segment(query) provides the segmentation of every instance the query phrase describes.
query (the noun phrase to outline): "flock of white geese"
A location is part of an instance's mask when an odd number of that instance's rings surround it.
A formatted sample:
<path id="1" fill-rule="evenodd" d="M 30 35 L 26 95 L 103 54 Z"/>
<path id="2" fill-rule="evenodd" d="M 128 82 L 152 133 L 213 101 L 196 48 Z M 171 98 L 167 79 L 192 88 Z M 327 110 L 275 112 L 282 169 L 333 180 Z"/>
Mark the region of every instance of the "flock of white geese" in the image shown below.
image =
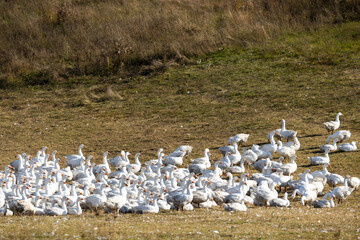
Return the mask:
<path id="1" fill-rule="evenodd" d="M 300 149 L 300 143 L 297 137 L 297 132 L 285 129 L 285 120 L 282 120 L 282 127 L 269 133 L 268 138 L 270 143 L 261 146 L 253 145 L 251 149 L 244 148 L 241 154 L 237 147 L 247 141 L 249 134 L 238 134 L 229 138 L 229 145 L 219 148 L 224 157 L 215 162 L 212 171 L 210 160 L 211 155 L 209 149 L 205 149 L 203 157 L 190 160 L 191 164 L 186 168 L 182 168 L 184 158 L 191 153 L 193 147 L 184 145 L 166 156 L 161 148 L 157 152 L 157 158 L 142 164 L 139 159 L 143 156 L 139 153 L 135 154 L 135 163 L 129 160 L 130 153 L 124 151 L 118 156 L 108 160 L 108 152 L 103 153 L 103 163 L 97 165 L 91 162 L 92 156 L 84 156 L 82 150 L 85 146 L 81 144 L 78 149 L 78 154 L 65 156 L 66 168 L 61 169 L 54 150 L 51 155 L 46 153 L 47 148 L 43 147 L 34 158 L 24 153 L 17 155 L 18 159 L 7 165 L 0 175 L 2 185 L 0 189 L 0 211 L 2 215 L 22 214 L 39 215 L 80 215 L 85 208 L 95 212 L 103 208 L 105 212 L 126 213 L 155 213 L 172 210 L 192 210 L 196 208 L 210 208 L 221 204 L 226 211 L 246 211 L 249 205 L 260 206 L 289 207 L 290 203 L 288 199 L 288 191 L 292 192 L 292 200 L 299 194 L 302 205 L 311 204 L 316 208 L 334 207 L 337 199 L 337 205 L 348 197 L 359 185 L 359 179 L 348 175 L 344 177 L 327 171 L 330 164 L 329 151 L 356 151 L 356 142 L 347 143 L 337 146 L 338 142 L 346 141 L 351 135 L 350 131 L 335 131 L 340 127 L 339 112 L 335 121 L 325 122 L 324 126 L 331 134 L 326 140 L 326 144 L 320 146 L 320 150 L 326 153 L 322 156 L 309 157 L 309 165 L 323 165 L 323 170 L 311 172 L 308 168 L 304 173 L 298 174 L 298 181 L 292 178 L 297 169 L 296 151 Z M 260 171 L 251 175 L 246 173 L 245 166 Z M 326 193 L 323 191 L 326 183 L 333 189 Z M 277 161 L 272 161 L 274 153 L 280 157 Z M 283 197 L 279 198 L 281 191 L 285 191 Z M 287 159 L 291 161 L 287 163 L 281 163 Z M 115 171 L 111 171 L 111 166 Z"/>

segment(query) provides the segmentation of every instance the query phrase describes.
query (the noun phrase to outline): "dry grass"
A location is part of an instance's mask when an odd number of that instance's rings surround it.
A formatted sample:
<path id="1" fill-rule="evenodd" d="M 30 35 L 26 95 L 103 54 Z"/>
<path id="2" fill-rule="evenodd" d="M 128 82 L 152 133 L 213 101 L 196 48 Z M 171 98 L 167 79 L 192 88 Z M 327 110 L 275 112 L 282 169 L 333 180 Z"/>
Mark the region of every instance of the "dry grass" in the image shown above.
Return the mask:
<path id="1" fill-rule="evenodd" d="M 280 125 L 280 118 L 286 119 L 288 128 L 298 130 L 302 146 L 298 154 L 298 173 L 308 168 L 307 156 L 318 155 L 317 146 L 324 144 L 327 134 L 321 123 L 333 119 L 339 110 L 344 114 L 341 118 L 341 129 L 349 129 L 352 133 L 352 141 L 360 138 L 360 80 L 358 47 L 360 23 L 354 22 L 310 33 L 301 33 L 286 35 L 275 41 L 248 49 L 236 50 L 224 50 L 197 60 L 195 64 L 173 67 L 159 76 L 128 78 L 83 78 L 63 85 L 37 86 L 26 88 L 0 90 L 0 168 L 15 159 L 15 154 L 25 152 L 33 154 L 43 146 L 58 150 L 60 156 L 75 153 L 78 145 L 83 142 L 88 147 L 83 153 L 95 155 L 95 162 L 101 162 L 103 151 L 110 151 L 112 157 L 124 149 L 134 154 L 140 150 L 143 154 L 142 162 L 156 158 L 156 150 L 163 146 L 167 154 L 181 144 L 189 144 L 194 147 L 193 158 L 201 156 L 205 147 L 211 147 L 214 161 L 221 157 L 215 148 L 225 144 L 228 136 L 242 132 L 251 133 L 248 145 L 265 142 L 266 134 Z M 111 238 L 204 238 L 317 239 L 321 238 L 340 239 L 356 239 L 359 235 L 359 191 L 355 191 L 342 205 L 333 209 L 321 210 L 300 206 L 298 200 L 293 202 L 290 209 L 250 208 L 247 213 L 226 213 L 220 208 L 213 210 L 199 210 L 189 213 L 164 213 L 146 216 L 130 215 L 121 216 L 105 215 L 95 216 L 89 213 L 80 217 L 18 217 L 0 218 L 2 238 L 11 238 L 90 238 L 104 237 Z M 332 167 L 330 171 L 343 175 L 348 174 L 359 177 L 359 151 L 347 153 L 334 153 L 330 155 Z M 309 167 L 314 171 L 322 167 Z"/>
<path id="2" fill-rule="evenodd" d="M 190 57 L 216 51 L 220 48 L 246 46 L 272 38 L 285 31 L 296 31 L 302 29 L 314 29 L 325 24 L 352 19 L 359 19 L 360 6 L 357 0 L 343 1 L 333 1 L 295 0 L 287 1 L 261 0 L 251 1 L 183 0 L 145 1 L 137 0 L 129 1 L 117 0 L 105 1 L 69 0 L 31 1 L 21 0 L 19 1 L 1 1 L 0 8 L 3 17 L 0 22 L 0 71 L 0 87 L 14 86 L 19 84 L 32 85 L 55 83 L 61 79 L 66 81 L 73 76 L 121 74 L 136 73 L 146 74 L 164 69 L 169 61 L 188 62 Z"/>

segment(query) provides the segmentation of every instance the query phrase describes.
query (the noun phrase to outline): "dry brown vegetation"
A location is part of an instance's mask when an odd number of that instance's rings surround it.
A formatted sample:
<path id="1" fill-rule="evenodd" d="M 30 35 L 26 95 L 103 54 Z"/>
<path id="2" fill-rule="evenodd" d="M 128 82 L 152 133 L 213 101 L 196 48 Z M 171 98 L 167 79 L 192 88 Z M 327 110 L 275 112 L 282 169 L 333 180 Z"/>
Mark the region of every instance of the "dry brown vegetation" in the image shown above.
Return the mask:
<path id="1" fill-rule="evenodd" d="M 179 63 L 188 61 L 190 57 L 216 51 L 220 48 L 249 46 L 257 42 L 277 36 L 282 32 L 316 28 L 323 25 L 349 20 L 359 19 L 360 3 L 356 0 L 339 1 L 297 0 L 284 1 L 270 0 L 223 1 L 213 0 L 169 0 L 151 1 L 133 0 L 129 1 L 119 0 L 104 1 L 100 0 L 68 0 L 30 1 L 24 0 L 10 1 L 0 0 L 1 19 L 0 24 L 0 88 L 22 84 L 29 85 L 47 84 L 76 76 L 139 73 L 143 74 L 164 69 L 175 60 Z"/>

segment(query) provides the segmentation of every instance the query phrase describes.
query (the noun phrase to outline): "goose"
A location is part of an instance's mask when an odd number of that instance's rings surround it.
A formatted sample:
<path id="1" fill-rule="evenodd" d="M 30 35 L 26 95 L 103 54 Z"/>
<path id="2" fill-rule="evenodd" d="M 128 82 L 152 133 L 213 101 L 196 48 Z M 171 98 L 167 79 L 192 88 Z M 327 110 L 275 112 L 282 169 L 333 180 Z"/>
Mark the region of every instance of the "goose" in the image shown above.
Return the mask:
<path id="1" fill-rule="evenodd" d="M 118 212 L 121 207 L 126 204 L 127 200 L 127 190 L 125 185 L 125 181 L 120 184 L 120 190 L 119 188 L 120 193 L 109 197 L 108 195 L 108 197 L 104 205 L 105 205 L 105 207 L 112 211 Z"/>
<path id="2" fill-rule="evenodd" d="M 140 214 L 149 213 L 157 213 L 159 212 L 158 199 L 154 197 L 154 200 L 151 200 L 149 201 L 150 204 L 141 205 L 136 206 L 133 208 L 133 212 Z M 150 205 L 152 202 L 153 204 L 154 205 Z"/>
<path id="3" fill-rule="evenodd" d="M 286 147 L 292 147 L 296 150 L 294 151 L 298 151 L 299 150 L 301 145 L 300 142 L 297 137 L 294 137 L 293 141 L 291 141 L 283 143 L 283 146 Z"/>
<path id="4" fill-rule="evenodd" d="M 234 136 L 230 137 L 229 136 L 228 143 L 229 144 L 231 144 L 231 140 L 232 142 L 238 144 L 236 143 L 242 144 L 246 142 L 247 142 L 248 138 L 249 138 L 250 134 L 247 134 L 241 133 Z"/>
<path id="5" fill-rule="evenodd" d="M 228 152 L 232 154 L 235 153 L 235 149 L 234 149 L 233 145 L 227 145 L 223 146 L 217 149 L 222 153 L 220 154 L 224 155 Z"/>
<path id="6" fill-rule="evenodd" d="M 122 167 L 127 165 L 128 164 L 130 163 L 126 161 L 125 156 L 125 151 L 123 150 L 119 153 L 121 154 L 117 156 L 108 160 L 109 164 L 117 169 L 121 169 Z"/>
<path id="7" fill-rule="evenodd" d="M 211 166 L 209 157 L 211 156 L 211 153 L 210 153 L 208 148 L 207 147 L 204 151 L 204 157 L 190 160 L 191 163 L 196 164 L 204 164 L 208 169 Z"/>
<path id="8" fill-rule="evenodd" d="M 16 172 L 21 170 L 24 169 L 24 165 L 25 161 L 23 156 L 20 154 L 17 155 L 17 160 L 15 160 L 10 163 L 10 167 L 14 169 Z"/>
<path id="9" fill-rule="evenodd" d="M 315 209 L 316 208 L 328 208 L 335 207 L 334 200 L 333 202 L 334 197 L 330 191 L 329 193 L 325 194 L 321 200 L 317 200 L 312 203 Z M 326 199 L 329 198 L 329 200 Z"/>
<path id="10" fill-rule="evenodd" d="M 291 158 L 291 162 L 290 163 L 284 164 L 278 167 L 277 170 L 277 171 L 282 172 L 286 175 L 290 175 L 295 172 L 297 168 L 297 163 L 296 165 L 295 159 L 297 159 L 297 156 L 295 155 L 294 154 Z"/>
<path id="11" fill-rule="evenodd" d="M 308 190 L 307 190 L 303 192 L 300 201 L 303 206 L 305 206 L 306 203 L 309 202 L 311 203 L 315 201 L 317 197 L 317 195 L 316 191 Z M 297 189 L 293 192 L 292 198 L 293 200 L 296 196 L 296 195 L 299 191 L 299 189 Z"/>
<path id="12" fill-rule="evenodd" d="M 236 143 L 234 143 L 233 146 L 234 150 L 235 148 L 235 153 L 233 154 L 231 154 L 228 156 L 231 162 L 231 164 L 235 164 L 239 163 L 241 159 L 241 155 L 239 151 L 238 152 L 238 147 Z"/>
<path id="13" fill-rule="evenodd" d="M 351 193 L 354 189 L 349 187 L 348 184 L 348 179 L 350 179 L 352 178 L 348 175 L 346 175 L 344 179 L 344 183 L 343 186 L 341 186 L 334 188 L 331 192 L 334 197 L 338 199 L 338 203 L 343 202 Z"/>
<path id="14" fill-rule="evenodd" d="M 327 183 L 330 187 L 334 188 L 339 184 L 344 184 L 344 177 L 341 176 L 341 175 L 329 173 L 326 177 L 327 179 Z"/>
<path id="15" fill-rule="evenodd" d="M 66 198 L 67 197 L 63 197 L 61 203 L 61 207 L 56 207 L 54 206 L 45 208 L 44 213 L 45 215 L 54 216 L 62 216 L 67 215 Z"/>
<path id="16" fill-rule="evenodd" d="M 9 202 L 9 209 L 16 215 L 24 214 L 27 215 L 34 215 L 35 213 L 35 207 L 27 197 L 25 192 L 29 187 L 24 185 L 22 188 L 21 195 L 21 197 L 13 200 Z"/>
<path id="17" fill-rule="evenodd" d="M 85 204 L 93 211 L 94 209 L 97 213 L 97 209 L 102 206 L 103 206 L 107 199 L 107 198 L 104 192 L 104 186 L 109 187 L 108 185 L 102 184 L 101 183 L 100 190 L 100 194 L 93 194 L 85 198 Z"/>
<path id="18" fill-rule="evenodd" d="M 269 205 L 275 207 L 288 207 L 290 206 L 290 202 L 287 197 L 288 197 L 287 191 L 286 193 L 285 191 L 283 198 L 284 199 L 278 198 L 276 198 L 270 201 L 269 200 Z"/>
<path id="19" fill-rule="evenodd" d="M 250 165 L 254 163 L 258 158 L 257 154 L 253 151 L 250 149 L 251 150 L 247 150 L 245 147 L 243 150 L 242 158 L 244 158 L 247 162 Z"/>
<path id="20" fill-rule="evenodd" d="M 106 173 L 111 173 L 111 172 L 107 159 L 108 154 L 109 156 L 109 152 L 107 151 L 105 151 L 103 155 L 103 163 L 98 165 L 94 166 L 92 170 L 94 174 L 98 174 L 103 170 L 101 169 L 105 169 Z"/>
<path id="21" fill-rule="evenodd" d="M 330 163 L 330 159 L 328 154 L 330 150 L 325 150 L 325 156 L 320 156 L 308 157 L 309 161 L 310 161 L 310 165 L 322 165 L 326 163 Z"/>
<path id="22" fill-rule="evenodd" d="M 273 158 L 271 152 L 267 151 L 264 150 L 259 147 L 259 145 L 254 144 L 251 149 L 251 150 L 257 154 L 258 158 L 259 159 L 267 157 L 271 159 Z"/>
<path id="23" fill-rule="evenodd" d="M 277 134 L 281 136 L 281 138 L 283 138 L 287 140 L 287 141 L 291 139 L 292 139 L 297 136 L 297 132 L 292 130 L 287 130 L 285 127 L 285 120 L 283 119 L 281 119 L 282 124 L 282 128 L 281 128 L 280 132 L 276 132 Z"/>
<path id="24" fill-rule="evenodd" d="M 260 205 L 267 206 L 271 200 L 278 198 L 278 194 L 276 190 L 275 189 L 276 183 L 272 183 L 269 189 L 267 182 L 265 181 L 262 182 L 267 183 L 262 187 L 258 187 L 256 191 L 254 192 L 255 198 L 258 204 Z"/>
<path id="25" fill-rule="evenodd" d="M 289 159 L 293 156 L 294 156 L 296 152 L 294 147 L 287 147 L 283 146 L 282 142 L 279 139 L 277 142 L 277 151 L 280 155 L 281 156 L 285 157 L 283 158 L 287 158 Z"/>
<path id="26" fill-rule="evenodd" d="M 141 168 L 141 164 L 139 160 L 139 157 L 142 156 L 141 153 L 136 153 L 135 156 L 135 164 L 130 164 L 126 165 L 127 171 L 129 173 L 135 173 L 139 172 Z"/>
<path id="27" fill-rule="evenodd" d="M 354 141 L 350 143 L 345 143 L 339 146 L 339 150 L 342 151 L 346 151 L 344 152 L 351 151 L 356 151 L 357 149 L 356 142 Z"/>
<path id="28" fill-rule="evenodd" d="M 245 200 L 243 198 L 242 201 L 239 203 L 237 202 L 224 204 L 224 210 L 227 211 L 240 211 L 244 212 L 247 211 L 247 208 L 245 204 Z"/>
<path id="29" fill-rule="evenodd" d="M 275 153 L 277 150 L 277 145 L 274 139 L 274 136 L 275 132 L 272 132 L 270 135 L 270 144 L 266 144 L 262 146 L 261 146 L 259 150 L 264 151 L 262 152 L 266 152 Z M 261 155 L 262 156 L 258 156 L 261 158 L 262 157 L 266 157 Z"/>
<path id="30" fill-rule="evenodd" d="M 173 165 L 180 166 L 183 164 L 183 157 L 181 156 L 166 156 L 163 162 L 165 166 L 169 165 Z M 184 154 L 186 153 L 185 151 Z"/>
<path id="31" fill-rule="evenodd" d="M 193 148 L 192 146 L 187 145 L 183 145 L 179 147 L 167 156 L 168 157 L 182 157 L 180 158 L 186 157 L 190 154 Z M 182 165 L 181 163 L 180 165 Z"/>
<path id="32" fill-rule="evenodd" d="M 211 182 L 206 182 L 204 178 L 203 185 L 203 187 L 202 188 L 198 188 L 197 190 L 193 192 L 193 199 L 192 201 L 195 205 L 196 203 L 199 208 L 200 206 L 200 204 L 207 201 L 210 197 L 210 193 L 208 187 L 207 187 L 210 183 Z"/>
<path id="33" fill-rule="evenodd" d="M 340 130 L 328 136 L 328 138 L 326 140 L 327 145 L 332 139 L 337 139 L 341 142 L 348 140 L 351 136 L 351 132 L 347 130 Z"/>
<path id="34" fill-rule="evenodd" d="M 330 151 L 335 151 L 337 150 L 337 146 L 336 144 L 337 140 L 336 137 L 333 141 L 333 144 L 326 144 L 319 146 L 321 152 L 325 152 L 327 148 Z"/>
<path id="35" fill-rule="evenodd" d="M 360 181 L 360 179 L 356 177 L 352 177 L 347 179 L 348 185 L 349 186 L 355 190 L 359 187 Z"/>
<path id="36" fill-rule="evenodd" d="M 268 132 L 267 139 L 270 144 L 271 140 L 271 135 L 274 135 L 272 136 L 278 140 L 281 140 L 281 136 L 279 134 L 281 131 L 281 129 L 276 129 L 274 130 L 269 133 Z"/>
<path id="37" fill-rule="evenodd" d="M 179 210 L 179 209 L 184 210 L 184 206 L 192 202 L 193 198 L 193 194 L 191 190 L 191 184 L 194 181 L 188 180 L 186 184 L 186 188 L 187 192 L 184 191 L 184 190 L 180 193 L 173 196 L 172 199 L 175 208 Z"/>
<path id="38" fill-rule="evenodd" d="M 74 168 L 80 166 L 80 161 L 84 160 L 85 158 L 82 152 L 82 148 L 86 148 L 84 144 L 80 144 L 78 148 L 78 154 L 73 155 L 69 155 L 65 156 L 66 162 L 66 166 L 71 166 L 69 167 Z"/>
<path id="39" fill-rule="evenodd" d="M 319 177 L 323 178 L 321 177 L 325 177 L 330 174 L 327 169 L 328 165 L 330 168 L 330 164 L 329 163 L 325 163 L 323 166 L 323 170 L 321 171 L 314 171 L 309 174 L 311 174 L 313 178 Z"/>
<path id="40" fill-rule="evenodd" d="M 253 163 L 251 166 L 255 168 L 257 171 L 262 172 L 263 168 L 270 165 L 270 161 L 271 162 L 269 158 L 265 158 L 267 159 L 260 159 Z"/>
<path id="41" fill-rule="evenodd" d="M 230 152 L 227 152 L 224 157 L 223 156 L 219 162 L 218 160 L 218 164 L 217 164 L 219 168 L 223 169 L 223 170 L 231 166 L 232 164 L 230 158 L 228 157 L 232 155 L 231 154 Z M 204 171 L 201 172 L 204 173 Z"/>
<path id="42" fill-rule="evenodd" d="M 235 166 L 233 165 L 227 168 L 226 171 L 231 173 L 236 174 L 244 173 L 245 171 L 245 169 L 244 164 L 246 160 L 242 158 L 240 162 L 240 166 Z"/>
<path id="43" fill-rule="evenodd" d="M 75 206 L 76 207 L 71 207 L 67 208 L 67 214 L 72 215 L 81 215 L 82 213 L 82 209 L 80 203 L 80 201 L 82 201 L 85 199 L 81 197 L 77 197 L 77 198 L 74 204 Z M 71 201 L 70 200 L 68 201 L 69 205 L 71 205 Z"/>
<path id="44" fill-rule="evenodd" d="M 340 112 L 338 112 L 336 116 L 336 117 L 335 121 L 323 122 L 325 123 L 323 123 L 326 130 L 330 133 L 334 133 L 334 131 L 340 127 L 340 121 L 339 117 L 343 114 Z"/>

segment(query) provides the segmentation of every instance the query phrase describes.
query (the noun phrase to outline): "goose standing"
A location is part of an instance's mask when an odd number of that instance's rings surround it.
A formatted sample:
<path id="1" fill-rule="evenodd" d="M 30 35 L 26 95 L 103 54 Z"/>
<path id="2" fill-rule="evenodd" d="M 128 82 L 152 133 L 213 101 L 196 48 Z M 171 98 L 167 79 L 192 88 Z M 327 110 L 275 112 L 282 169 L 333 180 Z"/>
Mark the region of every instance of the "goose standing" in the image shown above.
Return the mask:
<path id="1" fill-rule="evenodd" d="M 246 142 L 247 142 L 248 138 L 249 138 L 250 134 L 245 134 L 241 133 L 236 135 L 235 136 L 229 137 L 228 144 L 231 144 L 231 140 L 233 143 L 237 143 L 235 144 L 239 143 L 240 145 Z"/>
<path id="2" fill-rule="evenodd" d="M 344 179 L 344 184 L 345 185 L 334 188 L 331 192 L 335 197 L 336 198 L 338 199 L 338 203 L 343 202 L 343 200 L 347 198 L 351 193 L 354 189 L 353 189 L 348 186 L 348 182 L 347 180 L 352 178 L 348 175 L 346 175 Z"/>
<path id="3" fill-rule="evenodd" d="M 291 141 L 284 143 L 283 144 L 284 147 L 292 147 L 296 150 L 294 151 L 298 151 L 299 150 L 301 145 L 300 142 L 297 137 L 294 137 L 293 141 Z"/>
<path id="4" fill-rule="evenodd" d="M 107 198 L 104 192 L 104 186 L 109 187 L 108 185 L 102 184 L 101 183 L 100 190 L 100 194 L 95 194 L 89 195 L 89 196 L 85 198 L 85 204 L 93 211 L 94 209 L 97 213 L 97 210 L 98 208 L 103 206 L 107 199 Z"/>
<path id="5" fill-rule="evenodd" d="M 69 167 L 74 168 L 80 166 L 80 161 L 85 160 L 85 158 L 82 152 L 82 148 L 86 148 L 84 144 L 80 144 L 78 148 L 78 154 L 73 155 L 69 155 L 65 156 L 66 162 L 66 166 L 71 166 Z"/>
<path id="6" fill-rule="evenodd" d="M 178 209 L 184 210 L 184 206 L 192 202 L 193 198 L 193 194 L 191 190 L 191 185 L 192 181 L 190 180 L 188 180 L 186 184 L 186 191 L 185 193 L 185 189 L 180 193 L 173 196 L 172 199 L 173 203 L 177 210 Z"/>
<path id="7" fill-rule="evenodd" d="M 279 139 L 277 142 L 277 151 L 280 155 L 281 156 L 285 157 L 283 158 L 287 158 L 289 159 L 293 156 L 294 156 L 296 152 L 294 147 L 287 147 L 283 146 L 282 142 Z"/>
<path id="8" fill-rule="evenodd" d="M 340 121 L 339 117 L 343 114 L 340 112 L 338 113 L 337 113 L 335 121 L 324 122 L 324 124 L 323 122 L 325 128 L 329 133 L 333 134 L 335 130 L 339 128 L 340 126 Z"/>
<path id="9" fill-rule="evenodd" d="M 275 153 L 277 150 L 277 145 L 274 139 L 274 136 L 275 132 L 272 132 L 270 135 L 270 144 L 266 144 L 260 147 L 260 151 L 261 150 L 265 152 Z M 259 156 L 260 158 L 262 157 L 266 157 L 264 156 Z"/>
<path id="10" fill-rule="evenodd" d="M 295 155 L 294 154 L 291 158 L 291 162 L 286 164 L 284 164 L 278 167 L 277 170 L 277 171 L 285 173 L 283 174 L 285 175 L 290 175 L 296 171 L 297 169 L 297 165 L 295 161 L 296 158 L 297 160 L 297 156 Z"/>
<path id="11" fill-rule="evenodd" d="M 287 139 L 285 140 L 289 141 L 291 139 L 292 139 L 297 136 L 297 132 L 292 130 L 287 130 L 285 126 L 285 120 L 283 119 L 281 119 L 282 125 L 281 131 L 278 133 L 279 132 L 275 132 L 281 136 L 281 138 Z"/>

